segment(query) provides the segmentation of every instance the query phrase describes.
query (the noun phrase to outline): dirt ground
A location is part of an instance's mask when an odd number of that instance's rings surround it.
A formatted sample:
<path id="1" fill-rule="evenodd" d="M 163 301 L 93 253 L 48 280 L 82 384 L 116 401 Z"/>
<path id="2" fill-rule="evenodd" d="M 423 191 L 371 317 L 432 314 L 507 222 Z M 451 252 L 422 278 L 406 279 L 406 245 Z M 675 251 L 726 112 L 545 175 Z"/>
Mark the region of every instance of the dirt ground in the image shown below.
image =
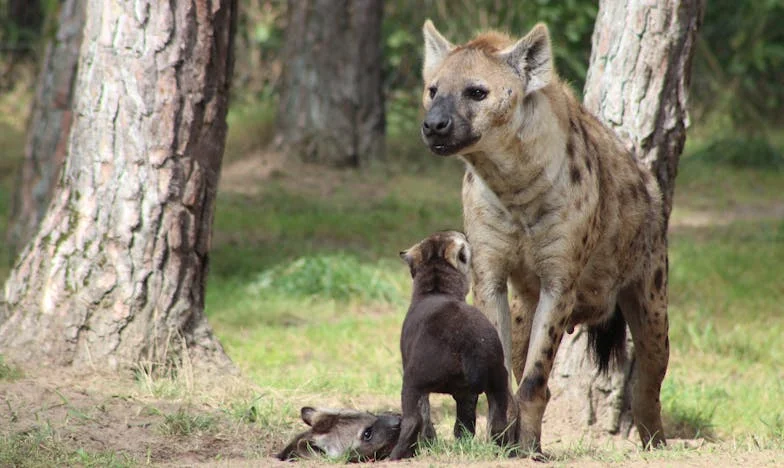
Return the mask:
<path id="1" fill-rule="evenodd" d="M 70 450 L 82 449 L 89 452 L 113 452 L 124 455 L 141 465 L 172 466 L 291 466 L 272 457 L 292 434 L 269 434 L 260 425 L 240 422 L 226 414 L 215 394 L 226 391 L 226 386 L 251 385 L 235 376 L 212 388 L 193 388 L 192 397 L 171 399 L 153 397 L 132 375 L 82 374 L 71 371 L 44 369 L 35 370 L 25 369 L 25 378 L 0 384 L 0 433 L 4 436 L 29 432 L 48 425 L 57 441 Z M 735 446 L 732 442 L 716 442 L 670 439 L 670 449 L 652 454 L 639 451 L 637 440 L 624 440 L 584 430 L 554 399 L 545 418 L 543 444 L 553 460 L 543 465 L 569 466 L 605 466 L 609 464 L 625 466 L 784 466 L 784 452 Z M 213 418 L 214 423 L 208 431 L 195 431 L 188 435 L 167 435 L 161 428 L 166 415 L 176 414 L 181 408 L 189 414 L 202 414 Z M 426 457 L 401 463 L 377 462 L 376 466 L 453 466 L 467 463 Z M 541 462 L 513 459 L 470 463 L 475 466 L 543 466 Z M 307 462 L 305 467 L 319 463 Z"/>

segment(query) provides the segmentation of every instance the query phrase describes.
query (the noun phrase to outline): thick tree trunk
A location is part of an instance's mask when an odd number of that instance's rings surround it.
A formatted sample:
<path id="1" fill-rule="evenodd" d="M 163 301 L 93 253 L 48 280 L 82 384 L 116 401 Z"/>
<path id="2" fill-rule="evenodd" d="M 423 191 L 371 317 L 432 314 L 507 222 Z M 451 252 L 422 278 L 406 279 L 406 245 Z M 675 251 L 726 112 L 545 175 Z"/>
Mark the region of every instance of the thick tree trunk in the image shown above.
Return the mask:
<path id="1" fill-rule="evenodd" d="M 4 291 L 9 314 L 0 324 L 0 353 L 19 359 L 35 359 L 60 365 L 114 367 L 145 361 L 164 364 L 183 357 L 184 350 L 192 363 L 223 367 L 232 366 L 204 318 L 204 293 L 216 190 L 227 129 L 225 120 L 232 63 L 231 41 L 236 15 L 236 0 L 180 2 L 89 0 L 79 63 L 72 128 L 62 177 L 39 231 L 15 265 Z"/>
<path id="2" fill-rule="evenodd" d="M 602 0 L 594 30 L 590 65 L 586 83 L 584 100 L 586 107 L 617 132 L 634 155 L 654 171 L 664 194 L 665 227 L 671 211 L 678 162 L 685 141 L 687 120 L 687 95 L 694 44 L 702 20 L 704 5 L 701 0 Z M 598 373 L 595 365 L 586 353 L 588 336 L 579 328 L 564 338 L 558 353 L 551 381 L 556 394 L 562 394 L 554 403 L 571 405 L 585 424 L 596 424 L 603 430 L 628 436 L 632 420 L 629 405 L 628 385 L 634 354 L 630 341 L 628 360 L 624 368 L 612 371 L 606 376 Z"/>
<path id="3" fill-rule="evenodd" d="M 284 151 L 302 160 L 338 166 L 361 166 L 383 157 L 385 124 L 381 72 L 381 40 L 382 0 L 289 0 L 288 5 L 288 20 L 284 52 L 285 59 L 278 116 L 279 133 Z"/>
<path id="4" fill-rule="evenodd" d="M 35 99 L 32 107 L 24 156 L 13 200 L 7 235 L 7 245 L 10 251 L 10 258 L 14 258 L 35 233 L 45 213 L 65 161 L 66 149 L 73 116 L 72 111 L 73 91 L 82 36 L 85 0 L 66 0 L 61 7 L 57 36 L 47 47 L 44 55 Z"/>

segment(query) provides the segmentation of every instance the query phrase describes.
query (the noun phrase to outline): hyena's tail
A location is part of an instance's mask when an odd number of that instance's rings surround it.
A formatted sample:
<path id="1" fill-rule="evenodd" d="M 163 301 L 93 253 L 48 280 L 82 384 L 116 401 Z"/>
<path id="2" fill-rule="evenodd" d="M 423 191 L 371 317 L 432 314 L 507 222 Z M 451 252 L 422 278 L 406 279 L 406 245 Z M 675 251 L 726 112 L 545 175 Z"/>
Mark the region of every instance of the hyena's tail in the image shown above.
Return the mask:
<path id="1" fill-rule="evenodd" d="M 611 317 L 604 322 L 588 327 L 588 346 L 601 373 L 606 374 L 610 367 L 611 362 L 615 365 L 620 365 L 625 360 L 626 332 L 626 324 L 620 308 L 617 304 Z"/>

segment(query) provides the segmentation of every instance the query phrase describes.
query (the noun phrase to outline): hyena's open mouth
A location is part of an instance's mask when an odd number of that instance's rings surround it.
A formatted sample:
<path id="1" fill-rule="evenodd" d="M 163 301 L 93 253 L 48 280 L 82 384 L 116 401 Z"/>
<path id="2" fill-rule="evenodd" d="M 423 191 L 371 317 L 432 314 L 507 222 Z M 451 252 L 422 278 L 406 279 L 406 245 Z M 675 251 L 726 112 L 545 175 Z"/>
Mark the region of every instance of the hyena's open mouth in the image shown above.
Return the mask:
<path id="1" fill-rule="evenodd" d="M 429 149 L 435 154 L 442 156 L 449 156 L 457 154 L 462 150 L 478 142 L 481 137 L 479 136 L 472 136 L 465 140 L 460 142 L 453 142 L 433 141 L 425 136 L 425 141 L 428 145 Z"/>

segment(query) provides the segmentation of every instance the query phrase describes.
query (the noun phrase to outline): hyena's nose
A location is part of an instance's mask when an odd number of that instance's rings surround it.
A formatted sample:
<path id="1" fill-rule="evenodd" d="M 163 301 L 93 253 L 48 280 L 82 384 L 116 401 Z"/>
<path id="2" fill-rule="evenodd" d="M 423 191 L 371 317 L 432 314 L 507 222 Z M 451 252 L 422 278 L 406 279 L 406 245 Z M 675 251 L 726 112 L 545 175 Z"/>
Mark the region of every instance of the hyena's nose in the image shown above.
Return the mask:
<path id="1" fill-rule="evenodd" d="M 435 115 L 428 115 L 425 119 L 422 126 L 424 135 L 428 137 L 431 136 L 448 136 L 452 129 L 452 119 L 448 116 L 441 114 L 437 114 Z"/>

